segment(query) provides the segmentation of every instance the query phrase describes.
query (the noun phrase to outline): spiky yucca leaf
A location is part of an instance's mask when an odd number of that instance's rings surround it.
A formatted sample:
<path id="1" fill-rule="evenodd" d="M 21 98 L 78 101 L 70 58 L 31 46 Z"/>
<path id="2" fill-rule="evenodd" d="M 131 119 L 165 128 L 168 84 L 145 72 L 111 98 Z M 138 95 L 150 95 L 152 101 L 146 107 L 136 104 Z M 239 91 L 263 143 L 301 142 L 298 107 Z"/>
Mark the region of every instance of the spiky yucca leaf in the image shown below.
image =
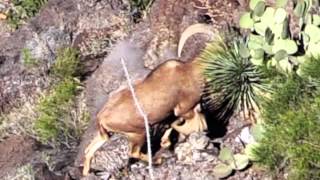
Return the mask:
<path id="1" fill-rule="evenodd" d="M 214 112 L 216 117 L 220 119 L 226 119 L 235 110 L 239 108 L 250 115 L 251 111 L 259 107 L 258 98 L 258 93 L 268 89 L 264 82 L 263 73 L 255 66 L 251 63 L 250 59 L 241 57 L 239 51 L 240 43 L 244 43 L 238 38 L 234 38 L 232 42 L 228 41 L 224 38 L 220 37 L 219 39 L 209 43 L 199 57 L 204 69 L 204 75 L 206 79 L 206 86 L 203 98 L 206 107 L 212 112 Z"/>
<path id="2" fill-rule="evenodd" d="M 307 78 L 312 78 L 319 81 L 320 79 L 320 56 L 309 56 L 311 57 L 307 57 L 304 63 L 302 63 L 300 68 L 302 73 L 301 72 L 302 77 Z"/>

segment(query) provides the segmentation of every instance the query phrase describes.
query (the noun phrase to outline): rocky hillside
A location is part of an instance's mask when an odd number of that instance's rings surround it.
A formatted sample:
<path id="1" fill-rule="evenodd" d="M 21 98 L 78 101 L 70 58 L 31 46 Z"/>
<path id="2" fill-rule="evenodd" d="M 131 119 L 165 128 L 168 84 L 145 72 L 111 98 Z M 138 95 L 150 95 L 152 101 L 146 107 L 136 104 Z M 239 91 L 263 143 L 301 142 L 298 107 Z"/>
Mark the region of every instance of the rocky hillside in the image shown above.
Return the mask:
<path id="1" fill-rule="evenodd" d="M 0 155 L 0 176 L 9 179 L 33 178 L 40 179 L 80 179 L 84 148 L 96 133 L 95 118 L 96 114 L 108 99 L 109 94 L 127 83 L 119 61 L 121 57 L 126 60 L 130 74 L 134 80 L 142 79 L 159 64 L 170 58 L 177 58 L 177 46 L 180 35 L 189 25 L 197 23 L 207 23 L 214 29 L 222 30 L 228 26 L 236 26 L 239 19 L 239 13 L 247 3 L 230 0 L 155 0 L 150 7 L 143 9 L 128 0 L 47 0 L 35 15 L 23 19 L 18 26 L 10 27 L 9 16 L 0 20 Z M 228 126 L 220 122 L 214 122 L 210 139 L 204 134 L 192 134 L 183 142 L 177 143 L 170 151 L 164 152 L 165 162 L 161 165 L 155 167 L 155 174 L 158 179 L 215 179 L 211 169 L 218 163 L 218 144 L 232 147 L 233 151 L 238 152 L 244 147 L 234 139 L 245 125 L 240 116 L 235 115 Z M 146 163 L 129 161 L 127 152 L 128 148 L 126 139 L 117 134 L 97 153 L 92 165 L 95 170 L 87 179 L 111 178 L 120 179 L 143 179 L 148 178 Z M 188 40 L 182 52 L 181 61 L 189 61 L 198 55 L 209 39 L 206 35 L 197 34 Z M 236 173 L 228 179 L 261 179 L 263 175 L 256 168 L 251 168 Z M 70 92 L 64 83 L 71 79 L 78 79 L 73 81 L 74 89 L 65 101 L 53 102 L 47 99 L 60 97 L 58 92 Z M 58 120 L 58 124 L 48 124 L 41 120 L 47 112 L 45 107 L 60 112 L 49 116 Z M 2 1 L 0 5 L 0 16 L 16 6 L 10 1 Z M 77 60 L 76 65 L 64 64 L 64 60 L 71 57 Z M 72 71 L 69 79 L 64 75 L 56 72 Z M 159 141 L 159 134 L 155 133 L 154 142 Z M 74 49 L 75 52 L 63 51 L 68 48 Z M 55 137 L 51 136 L 54 132 L 58 132 Z M 57 62 L 61 63 L 60 67 L 56 66 Z"/>

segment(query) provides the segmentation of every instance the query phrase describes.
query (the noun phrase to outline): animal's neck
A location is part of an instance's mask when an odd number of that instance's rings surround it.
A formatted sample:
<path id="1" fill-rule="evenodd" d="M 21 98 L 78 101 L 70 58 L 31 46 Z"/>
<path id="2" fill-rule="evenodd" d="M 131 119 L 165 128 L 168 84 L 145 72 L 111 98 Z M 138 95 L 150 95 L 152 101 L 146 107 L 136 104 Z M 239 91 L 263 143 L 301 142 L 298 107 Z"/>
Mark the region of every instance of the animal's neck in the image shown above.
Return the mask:
<path id="1" fill-rule="evenodd" d="M 203 76 L 203 67 L 200 62 L 196 57 L 195 59 L 187 63 L 188 67 L 189 65 L 189 70 L 191 74 L 192 72 L 193 77 L 199 78 L 200 81 L 203 81 L 204 77 Z"/>
<path id="2" fill-rule="evenodd" d="M 196 59 L 191 61 L 187 63 L 186 62 L 187 70 L 188 75 L 191 75 L 193 80 L 194 80 L 194 82 L 198 84 L 198 86 L 203 88 L 205 83 L 205 79 L 203 75 L 203 68 L 200 62 Z"/>

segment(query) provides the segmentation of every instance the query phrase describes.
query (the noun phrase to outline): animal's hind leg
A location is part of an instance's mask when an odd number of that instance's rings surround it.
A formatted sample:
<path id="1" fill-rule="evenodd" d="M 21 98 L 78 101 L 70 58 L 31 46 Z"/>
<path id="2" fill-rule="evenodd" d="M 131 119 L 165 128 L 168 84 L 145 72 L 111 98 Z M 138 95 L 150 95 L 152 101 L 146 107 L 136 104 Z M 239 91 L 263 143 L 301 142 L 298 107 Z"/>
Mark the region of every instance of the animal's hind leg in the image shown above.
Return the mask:
<path id="1" fill-rule="evenodd" d="M 107 134 L 102 134 L 99 132 L 94 138 L 85 150 L 85 158 L 83 166 L 83 175 L 86 176 L 89 174 L 90 167 L 90 163 L 92 158 L 94 154 L 109 138 Z"/>
<path id="2" fill-rule="evenodd" d="M 130 133 L 127 133 L 127 135 L 129 142 L 130 149 L 129 154 L 130 157 L 142 160 L 142 161 L 149 162 L 148 155 L 141 152 L 141 149 L 145 142 L 145 134 Z M 158 160 L 157 161 L 158 163 Z"/>
<path id="3" fill-rule="evenodd" d="M 143 145 L 145 141 L 145 139 L 144 134 L 132 133 L 128 133 L 125 135 L 127 135 L 129 142 L 129 146 L 130 150 L 129 151 L 129 155 L 130 157 L 140 159 L 141 149 L 141 148 Z"/>

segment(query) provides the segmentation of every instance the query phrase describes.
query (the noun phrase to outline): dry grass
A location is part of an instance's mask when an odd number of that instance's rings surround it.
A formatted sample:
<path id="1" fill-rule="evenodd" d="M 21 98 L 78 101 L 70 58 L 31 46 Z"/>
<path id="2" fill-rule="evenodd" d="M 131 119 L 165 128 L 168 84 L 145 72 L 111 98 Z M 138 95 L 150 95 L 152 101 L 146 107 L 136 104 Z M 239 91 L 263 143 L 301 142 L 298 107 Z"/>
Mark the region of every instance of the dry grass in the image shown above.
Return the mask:
<path id="1" fill-rule="evenodd" d="M 30 136 L 34 138 L 39 140 L 40 138 L 37 133 L 34 129 L 35 120 L 39 117 L 38 106 L 40 99 L 38 96 L 33 97 L 19 108 L 15 108 L 7 114 L 0 116 L 0 142 L 11 135 L 17 135 Z M 81 92 L 75 99 L 74 103 L 68 108 L 68 112 L 62 120 L 64 121 L 65 125 L 69 130 L 69 133 L 64 134 L 58 138 L 56 142 L 51 142 L 51 145 L 58 144 L 63 144 L 68 147 L 69 147 L 77 141 L 78 141 L 80 137 L 86 128 L 89 119 L 89 115 L 87 109 L 85 101 L 85 92 Z M 44 97 L 46 95 L 41 95 Z"/>
<path id="2" fill-rule="evenodd" d="M 29 100 L 24 103 L 21 107 L 12 109 L 8 114 L 3 114 L 0 118 L 0 141 L 2 141 L 7 137 L 11 135 L 26 135 L 34 137 L 35 133 L 32 128 L 33 121 L 35 120 L 37 116 L 36 105 L 39 101 L 39 98 L 36 96 L 29 98 Z"/>
<path id="3" fill-rule="evenodd" d="M 4 180 L 35 180 L 35 173 L 31 165 L 32 164 L 27 164 L 23 166 L 22 166 L 18 168 L 17 168 L 15 172 L 11 174 L 8 174 L 5 178 L 4 176 Z"/>

